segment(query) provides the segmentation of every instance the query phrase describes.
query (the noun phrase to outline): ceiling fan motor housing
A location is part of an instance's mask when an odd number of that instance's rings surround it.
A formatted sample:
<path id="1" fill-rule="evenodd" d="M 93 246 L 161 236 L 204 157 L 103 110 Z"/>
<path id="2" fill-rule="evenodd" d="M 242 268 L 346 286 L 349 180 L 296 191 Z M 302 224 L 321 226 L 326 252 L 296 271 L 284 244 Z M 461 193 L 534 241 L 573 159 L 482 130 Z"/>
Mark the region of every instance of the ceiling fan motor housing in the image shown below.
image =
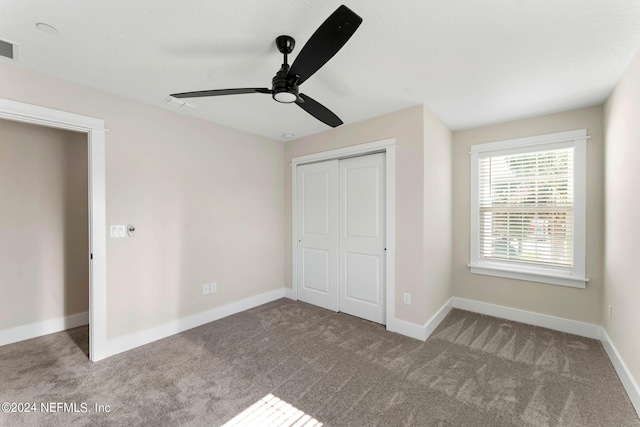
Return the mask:
<path id="1" fill-rule="evenodd" d="M 276 74 L 272 80 L 272 96 L 274 100 L 284 103 L 291 103 L 297 101 L 299 92 L 297 85 L 293 84 L 286 78 L 289 68 L 288 64 L 283 64 L 283 66 Z"/>

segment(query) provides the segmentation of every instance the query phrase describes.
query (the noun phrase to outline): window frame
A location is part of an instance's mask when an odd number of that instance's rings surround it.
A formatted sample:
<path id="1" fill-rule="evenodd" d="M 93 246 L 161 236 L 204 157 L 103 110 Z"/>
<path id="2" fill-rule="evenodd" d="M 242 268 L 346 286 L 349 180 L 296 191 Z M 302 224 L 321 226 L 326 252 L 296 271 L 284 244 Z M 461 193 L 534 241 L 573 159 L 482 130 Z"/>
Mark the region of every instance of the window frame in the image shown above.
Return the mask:
<path id="1" fill-rule="evenodd" d="M 471 273 L 579 288 L 586 288 L 586 283 L 590 280 L 585 276 L 586 268 L 586 142 L 588 138 L 586 129 L 569 131 L 486 143 L 472 145 L 470 152 L 471 157 L 470 226 L 470 262 L 468 266 Z M 560 268 L 524 265 L 516 262 L 488 260 L 480 259 L 479 252 L 480 232 L 479 228 L 480 216 L 479 196 L 480 192 L 479 158 L 521 153 L 542 151 L 565 147 L 574 147 L 573 177 L 574 181 L 573 218 L 574 223 L 573 238 L 573 266 L 569 268 Z"/>

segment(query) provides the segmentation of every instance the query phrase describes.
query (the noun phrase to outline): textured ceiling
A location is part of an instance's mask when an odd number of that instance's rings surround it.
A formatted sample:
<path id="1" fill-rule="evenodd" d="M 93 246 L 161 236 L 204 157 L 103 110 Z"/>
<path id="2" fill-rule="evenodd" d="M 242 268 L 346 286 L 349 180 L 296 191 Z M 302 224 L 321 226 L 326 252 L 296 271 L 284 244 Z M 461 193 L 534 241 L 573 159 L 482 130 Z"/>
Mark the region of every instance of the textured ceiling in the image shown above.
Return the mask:
<path id="1" fill-rule="evenodd" d="M 346 124 L 424 103 L 454 131 L 513 119 L 593 105 L 603 102 L 640 46 L 640 0 L 395 0 L 347 0 L 343 2 L 364 19 L 363 24 L 340 52 L 300 88 L 335 112 Z M 0 0 L 0 38 L 20 44 L 20 66 L 166 108 L 162 101 L 169 93 L 210 89 L 242 87 L 268 87 L 283 58 L 272 41 L 281 33 L 293 36 L 297 43 L 292 59 L 315 30 L 342 2 L 302 0 L 187 0 Z M 266 95 L 253 94 L 191 100 L 199 107 L 194 111 L 180 112 L 278 140 L 287 132 L 299 137 L 330 129 L 296 106 L 279 104 Z M 61 32 L 56 37 L 37 30 L 35 24 L 40 22 L 51 24 Z"/>

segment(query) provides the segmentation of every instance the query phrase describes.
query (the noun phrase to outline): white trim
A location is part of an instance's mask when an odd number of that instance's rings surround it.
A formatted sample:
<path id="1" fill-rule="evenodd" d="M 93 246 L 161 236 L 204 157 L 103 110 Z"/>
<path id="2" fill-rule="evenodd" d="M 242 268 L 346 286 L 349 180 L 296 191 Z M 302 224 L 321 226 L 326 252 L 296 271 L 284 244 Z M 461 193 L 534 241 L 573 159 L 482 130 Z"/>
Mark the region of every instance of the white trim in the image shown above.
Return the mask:
<path id="1" fill-rule="evenodd" d="M 602 328 L 602 334 L 601 341 L 605 350 L 611 361 L 638 415 L 640 416 L 640 387 L 620 355 L 604 328 Z"/>
<path id="2" fill-rule="evenodd" d="M 297 300 L 297 293 L 295 289 L 285 287 L 284 290 L 284 297 L 294 300 Z"/>
<path id="3" fill-rule="evenodd" d="M 589 137 L 586 129 L 576 130 L 472 145 L 470 153 L 470 261 L 468 265 L 472 274 L 480 274 L 584 289 L 589 280 L 586 275 L 586 141 Z M 479 159 L 483 157 L 510 154 L 523 152 L 568 147 L 574 147 L 574 197 L 573 222 L 574 226 L 573 265 L 570 269 L 556 269 L 548 267 L 522 266 L 517 263 L 503 262 L 480 259 L 479 252 L 479 174 Z"/>
<path id="4" fill-rule="evenodd" d="M 86 132 L 88 129 L 106 131 L 103 120 L 91 117 L 68 112 L 0 98 L 0 117 L 9 120 L 41 125 L 51 127 Z"/>
<path id="5" fill-rule="evenodd" d="M 425 332 L 425 340 L 429 337 L 449 313 L 453 307 L 453 300 L 451 297 L 441 308 L 424 326 Z"/>
<path id="6" fill-rule="evenodd" d="M 112 356 L 135 348 L 188 330 L 255 307 L 285 297 L 285 289 L 281 288 L 254 296 L 253 296 L 206 311 L 182 318 L 178 320 L 156 327 L 113 339 L 109 339 L 107 344 L 108 356 Z"/>
<path id="7" fill-rule="evenodd" d="M 90 348 L 89 355 L 91 360 L 95 362 L 106 357 L 107 330 L 107 294 L 106 265 L 106 247 L 107 231 L 106 216 L 105 161 L 106 135 L 104 131 L 91 129 L 88 133 L 89 147 L 89 222 L 90 250 L 93 255 L 93 260 L 90 260 L 90 273 L 89 296 L 90 329 L 89 334 Z"/>
<path id="8" fill-rule="evenodd" d="M 576 130 L 561 132 L 550 134 L 540 135 L 485 143 L 475 144 L 471 146 L 470 153 L 476 153 L 506 149 L 518 148 L 543 144 L 553 144 L 572 141 L 579 139 L 588 139 L 586 128 Z"/>
<path id="9" fill-rule="evenodd" d="M 321 161 L 337 159 L 380 152 L 385 152 L 385 187 L 386 221 L 385 225 L 386 237 L 386 302 L 385 312 L 387 325 L 394 322 L 395 318 L 395 192 L 396 169 L 395 164 L 396 158 L 395 154 L 396 144 L 395 138 L 360 144 L 303 156 L 291 158 L 291 179 L 292 187 L 291 210 L 292 214 L 291 218 L 292 234 L 291 246 L 292 264 L 292 299 L 297 299 L 297 245 L 298 241 L 297 222 L 297 166 L 299 165 Z"/>
<path id="10" fill-rule="evenodd" d="M 573 263 L 572 276 L 577 279 L 586 277 L 586 217 L 587 205 L 586 201 L 587 171 L 587 150 L 586 139 L 576 139 L 574 143 L 574 207 L 573 211 L 574 231 L 573 254 Z M 583 130 L 585 136 L 587 131 Z M 586 281 L 583 286 L 586 288 Z"/>
<path id="11" fill-rule="evenodd" d="M 62 331 L 80 326 L 89 324 L 89 312 L 84 312 L 64 317 L 38 322 L 5 330 L 0 332 L 0 346 L 9 344 L 45 335 Z"/>
<path id="12" fill-rule="evenodd" d="M 395 307 L 396 299 L 396 289 L 395 285 L 396 269 L 396 238 L 395 234 L 396 214 L 395 180 L 396 178 L 396 149 L 395 145 L 387 145 L 385 153 L 385 197 L 386 209 L 385 213 L 386 221 L 385 227 L 386 235 L 386 251 L 385 258 L 386 262 L 385 269 L 386 297 L 386 323 L 388 324 L 391 319 L 396 319 Z M 395 139 L 386 141 L 395 143 Z"/>
<path id="13" fill-rule="evenodd" d="M 107 319 L 106 296 L 106 216 L 105 193 L 105 135 L 104 120 L 67 112 L 0 98 L 0 118 L 27 123 L 63 129 L 83 132 L 88 134 L 89 192 L 89 247 L 94 259 L 88 259 L 90 268 L 89 287 L 89 329 L 90 359 L 95 362 L 106 357 L 106 350 L 107 334 L 106 329 Z"/>
<path id="14" fill-rule="evenodd" d="M 387 325 L 387 329 L 389 332 L 393 332 L 412 338 L 422 341 L 425 341 L 426 334 L 426 330 L 425 325 L 422 326 L 417 324 L 400 319 L 394 319 L 390 328 L 389 322 Z"/>
<path id="15" fill-rule="evenodd" d="M 384 151 L 391 147 L 396 147 L 396 138 L 390 138 L 382 140 L 366 143 L 359 144 L 338 149 L 330 150 L 292 158 L 290 164 L 293 165 L 316 162 L 326 160 L 336 159 L 363 154 L 367 154 L 378 151 Z"/>
<path id="16" fill-rule="evenodd" d="M 431 318 L 426 324 L 421 326 L 401 319 L 396 319 L 394 318 L 392 322 L 387 324 L 387 330 L 393 332 L 423 341 L 425 341 L 433 332 L 450 312 L 453 306 L 452 299 L 449 299 Z"/>
<path id="17" fill-rule="evenodd" d="M 533 271 L 524 271 L 524 267 L 522 271 L 516 271 L 508 266 L 503 267 L 498 264 L 481 262 L 477 265 L 468 265 L 472 274 L 480 274 L 526 281 L 535 281 L 550 284 L 586 289 L 586 284 L 590 279 L 582 277 L 577 277 L 565 276 L 555 273 L 555 271 L 547 272 L 540 269 Z M 536 277 L 533 280 L 532 276 Z"/>
<path id="18" fill-rule="evenodd" d="M 291 223 L 292 229 L 291 251 L 292 259 L 292 269 L 291 282 L 292 286 L 291 291 L 291 299 L 298 300 L 297 274 L 298 274 L 297 267 L 297 250 L 298 246 L 297 225 L 298 220 L 297 218 L 298 214 L 297 205 L 297 164 L 291 164 L 291 175 L 292 179 L 291 183 L 292 191 L 291 199 L 292 207 L 291 205 L 292 211 Z"/>
<path id="19" fill-rule="evenodd" d="M 542 327 L 598 340 L 601 338 L 601 326 L 593 324 L 567 319 L 503 306 L 472 300 L 457 297 L 453 297 L 453 307 L 460 309 L 510 320 L 536 326 Z"/>

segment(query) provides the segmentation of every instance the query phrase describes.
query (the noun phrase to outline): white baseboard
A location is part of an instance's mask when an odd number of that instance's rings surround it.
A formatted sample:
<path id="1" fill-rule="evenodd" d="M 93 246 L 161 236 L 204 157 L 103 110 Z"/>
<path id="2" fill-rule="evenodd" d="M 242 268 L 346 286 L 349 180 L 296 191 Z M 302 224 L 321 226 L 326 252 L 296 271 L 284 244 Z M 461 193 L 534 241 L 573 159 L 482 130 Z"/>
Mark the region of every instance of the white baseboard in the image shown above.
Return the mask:
<path id="1" fill-rule="evenodd" d="M 424 326 L 425 331 L 425 335 L 424 340 L 426 340 L 433 332 L 442 321 L 449 313 L 453 307 L 453 300 L 451 297 L 443 306 Z"/>
<path id="2" fill-rule="evenodd" d="M 0 332 L 0 346 L 17 342 L 49 334 L 66 330 L 72 328 L 89 324 L 89 312 L 84 312 L 61 318 L 38 322 L 5 330 Z"/>
<path id="3" fill-rule="evenodd" d="M 638 415 L 640 416 L 640 387 L 627 367 L 613 343 L 604 328 L 601 329 L 602 334 L 601 341 L 605 350 L 611 361 L 624 387 Z"/>
<path id="4" fill-rule="evenodd" d="M 387 325 L 387 330 L 407 336 L 418 340 L 425 341 L 443 320 L 452 308 L 452 299 L 446 302 L 430 320 L 424 325 L 420 325 L 395 318 L 391 325 Z"/>
<path id="5" fill-rule="evenodd" d="M 284 288 L 280 288 L 275 290 L 254 296 L 203 312 L 196 314 L 150 329 L 113 339 L 109 339 L 107 343 L 107 357 L 127 351 L 132 349 L 211 322 L 255 307 L 285 297 L 285 292 Z"/>
<path id="6" fill-rule="evenodd" d="M 285 293 L 285 297 L 293 300 L 297 300 L 297 298 L 292 288 L 284 288 Z"/>
<path id="7" fill-rule="evenodd" d="M 412 338 L 423 341 L 425 340 L 425 330 L 424 326 L 423 326 L 395 318 L 391 324 L 387 324 L 386 327 L 388 331 L 393 332 Z"/>
<path id="8" fill-rule="evenodd" d="M 482 314 L 542 327 L 594 339 L 601 339 L 601 327 L 598 325 L 552 316 L 493 304 L 461 298 L 453 297 L 453 307 Z"/>

